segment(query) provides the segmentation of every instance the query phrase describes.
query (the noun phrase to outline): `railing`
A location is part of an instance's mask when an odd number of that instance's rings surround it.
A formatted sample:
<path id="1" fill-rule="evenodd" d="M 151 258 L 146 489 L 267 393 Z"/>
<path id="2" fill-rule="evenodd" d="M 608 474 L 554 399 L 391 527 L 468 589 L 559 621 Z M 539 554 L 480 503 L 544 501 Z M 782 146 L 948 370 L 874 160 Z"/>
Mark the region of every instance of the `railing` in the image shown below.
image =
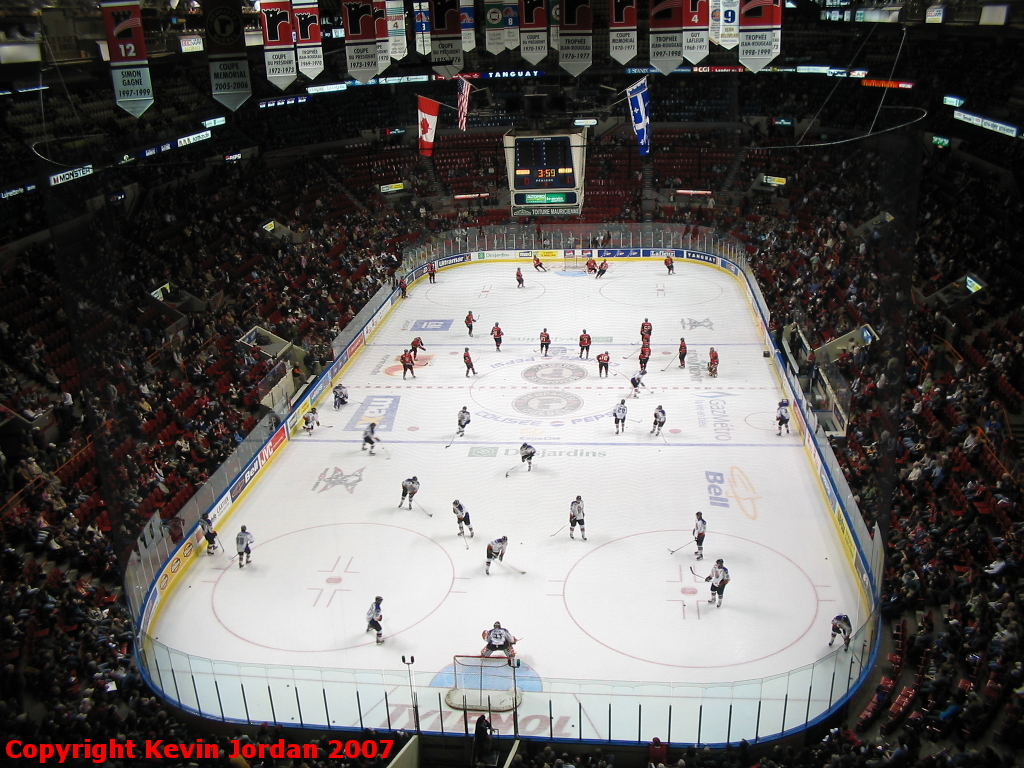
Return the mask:
<path id="1" fill-rule="evenodd" d="M 649 741 L 655 734 L 674 743 L 717 744 L 764 740 L 804 728 L 836 708 L 858 686 L 869 667 L 878 623 L 877 612 L 852 638 L 848 652 L 841 645 L 814 663 L 779 675 L 752 680 L 706 684 L 565 679 L 519 675 L 515 683 L 523 691 L 522 702 L 511 712 L 489 714 L 492 724 L 504 734 L 607 741 Z M 454 686 L 451 668 L 438 672 L 406 670 L 372 670 L 253 664 L 217 660 L 181 653 L 145 635 L 139 643 L 140 666 L 152 686 L 184 710 L 210 719 L 236 723 L 267 723 L 316 728 L 400 728 L 437 733 L 460 732 L 466 727 L 463 712 L 444 706 L 444 694 Z"/>

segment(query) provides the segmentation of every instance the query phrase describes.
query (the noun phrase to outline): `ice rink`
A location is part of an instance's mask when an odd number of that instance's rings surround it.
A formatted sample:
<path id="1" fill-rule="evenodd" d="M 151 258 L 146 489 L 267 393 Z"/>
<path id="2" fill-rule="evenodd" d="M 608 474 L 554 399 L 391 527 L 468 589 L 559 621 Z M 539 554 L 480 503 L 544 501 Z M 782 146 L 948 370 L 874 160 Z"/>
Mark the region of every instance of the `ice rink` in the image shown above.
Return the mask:
<path id="1" fill-rule="evenodd" d="M 665 737 L 663 703 L 673 704 L 672 739 L 692 738 L 697 706 L 705 705 L 702 741 L 725 741 L 724 709 L 710 718 L 716 691 L 738 708 L 729 735 L 753 733 L 751 706 L 772 702 L 756 729 L 764 735 L 803 722 L 812 709 L 784 712 L 786 696 L 801 684 L 823 710 L 860 671 L 858 653 L 837 653 L 828 679 L 796 681 L 791 672 L 827 657 L 831 616 L 844 612 L 860 627 L 865 607 L 799 434 L 777 436 L 773 415 L 782 393 L 741 283 L 727 272 L 703 264 L 677 261 L 674 276 L 657 260 L 618 261 L 602 280 L 553 264 L 542 273 L 525 263 L 477 263 L 439 270 L 436 285 L 421 279 L 379 327 L 341 377 L 352 400 L 334 411 L 329 396 L 319 403 L 320 428 L 294 437 L 218 529 L 228 550 L 242 523 L 255 535 L 252 564 L 241 570 L 229 556 L 201 554 L 159 610 L 150 633 L 159 643 L 191 656 L 192 687 L 201 709 L 244 720 L 236 692 L 221 684 L 212 705 L 202 665 L 239 675 L 313 678 L 308 692 L 271 696 L 274 720 L 351 725 L 410 727 L 401 710 L 411 699 L 401 656 L 412 657 L 424 729 L 462 730 L 462 715 L 438 702 L 451 683 L 452 657 L 481 653 L 481 632 L 498 620 L 519 639 L 521 711 L 537 713 L 539 733 L 590 738 Z M 631 399 L 628 377 L 637 371 L 639 327 L 646 317 L 653 324 L 652 355 L 641 396 Z M 732 575 L 721 607 L 711 605 L 704 577 L 721 557 Z M 569 538 L 568 506 L 578 493 L 585 502 L 587 540 Z M 356 704 L 326 702 L 358 680 L 385 681 Z M 383 596 L 384 645 L 366 631 L 365 614 L 375 595 Z M 416 335 L 424 340 L 413 378 L 403 379 L 398 357 Z M 704 561 L 696 561 L 691 532 L 698 509 L 709 522 Z M 485 575 L 485 544 L 506 534 L 508 554 Z M 451 507 L 456 498 L 470 510 L 475 537 L 460 537 Z M 401 481 L 415 474 L 423 485 L 412 508 L 399 508 Z M 573 700 L 570 714 L 547 723 L 549 694 Z M 363 427 L 372 419 L 382 440 L 373 456 L 360 449 Z M 610 410 L 626 397 L 629 428 L 616 435 Z M 267 720 L 266 704 L 250 693 L 244 703 L 250 720 Z M 455 437 L 457 412 L 465 404 L 473 416 L 464 437 Z M 712 345 L 722 356 L 719 377 L 709 379 L 705 366 Z M 517 456 L 524 440 L 538 449 L 530 472 Z M 577 338 L 584 329 L 594 338 L 588 359 L 580 359 Z M 657 404 L 668 412 L 661 437 L 650 432 Z M 599 379 L 596 355 L 611 353 L 611 377 Z M 538 337 L 544 327 L 553 336 L 549 357 L 538 354 Z M 499 353 L 488 333 L 497 321 L 506 335 Z M 690 346 L 685 370 L 675 358 L 680 336 Z M 478 373 L 467 377 L 462 355 L 468 346 Z M 470 310 L 479 319 L 470 338 L 463 319 Z M 516 266 L 524 270 L 525 288 L 516 285 Z M 392 691 L 386 711 L 379 692 Z"/>

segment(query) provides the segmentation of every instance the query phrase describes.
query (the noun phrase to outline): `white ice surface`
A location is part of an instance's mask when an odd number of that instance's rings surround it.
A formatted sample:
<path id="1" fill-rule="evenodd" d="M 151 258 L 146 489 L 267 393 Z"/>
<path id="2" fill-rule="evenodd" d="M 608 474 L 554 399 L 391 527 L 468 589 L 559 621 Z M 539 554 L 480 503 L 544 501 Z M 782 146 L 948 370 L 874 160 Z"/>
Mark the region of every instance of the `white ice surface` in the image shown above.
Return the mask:
<path id="1" fill-rule="evenodd" d="M 324 679 L 359 680 L 359 674 L 329 670 L 403 670 L 401 655 L 414 656 L 420 695 L 457 654 L 479 654 L 482 631 L 498 620 L 516 635 L 524 680 L 535 675 L 545 691 L 570 690 L 594 715 L 558 722 L 555 735 L 607 737 L 606 699 L 633 713 L 613 737 L 636 737 L 635 700 L 602 681 L 653 682 L 643 690 L 672 703 L 666 684 L 719 684 L 737 708 L 734 730 L 754 717 L 748 704 L 741 718 L 739 699 L 778 703 L 802 686 L 800 712 L 787 711 L 786 727 L 804 721 L 808 681 L 795 674 L 776 688 L 730 684 L 787 673 L 827 656 L 830 618 L 841 611 L 862 622 L 862 602 L 799 434 L 776 436 L 773 416 L 781 393 L 740 283 L 724 271 L 684 262 L 668 277 L 659 262 L 617 262 L 603 280 L 557 270 L 537 274 L 525 263 L 526 288 L 516 288 L 514 263 L 479 263 L 440 271 L 435 285 L 417 282 L 342 375 L 352 401 L 336 412 L 327 397 L 319 405 L 321 425 L 312 436 L 297 434 L 219 528 L 223 544 L 233 551 L 233 535 L 243 523 L 256 537 L 252 564 L 241 570 L 228 557 L 201 555 L 159 611 L 151 635 L 183 654 L 232 663 L 212 666 L 223 675 L 265 675 L 234 663 L 283 667 L 280 675 L 316 678 L 298 697 L 318 702 Z M 615 435 L 611 406 L 628 396 L 643 318 L 655 326 L 645 392 L 628 402 L 627 432 Z M 239 698 L 231 689 L 210 707 L 208 663 L 193 659 L 185 665 L 198 679 L 195 690 L 176 678 L 180 699 L 237 717 Z M 732 573 L 722 608 L 710 606 L 704 576 L 720 556 Z M 360 450 L 362 426 L 390 401 L 394 418 L 382 428 L 376 456 Z M 413 378 L 403 382 L 397 357 L 417 334 L 426 345 Z M 587 541 L 567 535 L 568 504 L 580 493 L 586 503 Z M 366 632 L 365 613 L 375 595 L 383 595 L 385 645 Z M 703 563 L 687 543 L 698 509 L 709 522 Z M 484 572 L 486 542 L 504 534 L 510 538 L 506 559 Z M 460 499 L 471 512 L 475 538 L 458 538 L 452 500 Z M 415 474 L 423 484 L 413 509 L 398 509 L 401 481 Z M 304 704 L 304 721 L 358 724 L 353 711 L 314 713 Z M 676 698 L 673 740 L 694 724 L 685 704 Z M 650 434 L 652 412 L 659 403 L 669 414 L 664 439 Z M 704 367 L 712 344 L 721 354 L 720 377 L 709 380 Z M 518 447 L 526 440 L 538 448 L 532 472 L 519 462 Z M 612 377 L 598 379 L 596 355 L 605 349 L 612 355 Z M 579 360 L 577 338 L 585 327 L 594 338 L 589 360 Z M 473 413 L 466 435 L 451 442 L 462 405 Z M 274 694 L 275 719 L 297 721 L 294 702 L 282 704 Z M 537 336 L 545 326 L 553 339 L 550 358 L 538 355 Z M 682 335 L 690 346 L 686 370 L 678 369 L 674 353 Z M 363 700 L 363 715 L 384 726 L 383 707 Z M 466 378 L 461 352 L 469 345 L 479 375 Z M 506 334 L 499 353 L 487 333 L 497 320 Z M 447 330 L 411 330 L 418 321 L 451 321 Z M 402 675 L 382 687 L 408 702 Z M 759 733 L 779 731 L 781 711 L 770 724 L 766 710 Z M 527 692 L 523 712 L 533 698 L 546 721 L 547 699 Z M 462 320 L 470 309 L 479 319 L 471 339 Z M 703 725 L 702 741 L 716 740 L 706 729 L 727 728 L 713 718 Z M 814 711 L 826 708 L 829 691 L 812 694 Z M 834 692 L 846 685 L 844 665 L 837 681 L 825 682 Z M 696 700 L 708 704 L 715 694 L 697 689 Z M 344 483 L 317 482 L 324 470 Z"/>

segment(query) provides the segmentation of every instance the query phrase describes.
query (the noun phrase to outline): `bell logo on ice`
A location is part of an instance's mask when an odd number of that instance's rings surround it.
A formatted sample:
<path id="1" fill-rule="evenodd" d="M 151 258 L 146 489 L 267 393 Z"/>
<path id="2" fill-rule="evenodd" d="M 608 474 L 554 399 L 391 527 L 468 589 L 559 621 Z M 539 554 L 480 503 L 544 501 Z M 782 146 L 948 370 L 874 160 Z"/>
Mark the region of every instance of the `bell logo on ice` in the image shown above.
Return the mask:
<path id="1" fill-rule="evenodd" d="M 416 320 L 412 325 L 410 330 L 414 332 L 427 331 L 448 331 L 451 327 L 453 320 L 449 319 L 443 320 Z"/>
<path id="2" fill-rule="evenodd" d="M 356 411 L 346 426 L 346 431 L 362 431 L 371 423 L 375 423 L 377 432 L 393 430 L 401 396 L 379 395 L 366 398 Z"/>
<path id="3" fill-rule="evenodd" d="M 729 469 L 728 479 L 724 473 L 711 471 L 705 471 L 705 481 L 707 482 L 708 502 L 712 507 L 725 508 L 732 508 L 729 499 L 734 500 L 742 512 L 753 521 L 758 518 L 757 501 L 760 497 L 749 478 L 741 468 L 734 466 Z"/>

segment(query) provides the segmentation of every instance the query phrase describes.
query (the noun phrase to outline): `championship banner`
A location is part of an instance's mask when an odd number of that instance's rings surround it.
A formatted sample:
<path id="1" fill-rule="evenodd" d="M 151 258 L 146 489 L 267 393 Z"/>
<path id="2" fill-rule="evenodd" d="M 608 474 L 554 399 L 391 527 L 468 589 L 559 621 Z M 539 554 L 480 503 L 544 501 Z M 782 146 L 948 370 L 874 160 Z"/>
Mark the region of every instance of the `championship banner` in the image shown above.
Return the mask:
<path id="1" fill-rule="evenodd" d="M 262 27 L 264 47 L 264 57 L 267 80 L 283 91 L 297 78 L 297 69 L 295 51 L 292 33 L 292 9 L 290 0 L 263 0 L 260 6 L 260 16 Z"/>
<path id="2" fill-rule="evenodd" d="M 386 0 L 372 0 L 372 8 L 376 47 L 377 63 L 377 75 L 383 72 L 391 65 L 390 44 L 390 33 L 387 20 Z"/>
<path id="3" fill-rule="evenodd" d="M 548 23 L 547 0 L 518 0 L 518 6 L 521 54 L 522 58 L 536 65 L 548 54 Z"/>
<path id="4" fill-rule="evenodd" d="M 610 36 L 609 40 L 611 57 L 619 63 L 624 65 L 633 59 L 637 53 L 637 0 L 619 0 L 610 4 L 610 16 L 609 20 Z"/>
<path id="5" fill-rule="evenodd" d="M 414 33 L 415 47 L 418 54 L 425 55 L 429 55 L 430 51 L 430 10 L 427 0 L 416 0 L 414 3 Z"/>
<path id="6" fill-rule="evenodd" d="M 139 0 L 112 0 L 103 4 L 102 9 L 116 103 L 121 108 L 136 118 L 140 117 L 154 102 Z"/>
<path id="7" fill-rule="evenodd" d="M 363 85 L 376 76 L 378 71 L 377 42 L 372 3 L 368 0 L 355 0 L 341 4 L 346 40 L 346 61 L 349 75 Z"/>
<path id="8" fill-rule="evenodd" d="M 206 25 L 206 47 L 208 56 L 212 98 L 234 112 L 252 95 L 250 75 L 246 54 L 244 22 L 241 11 L 241 0 L 202 0 L 201 5 Z"/>
<path id="9" fill-rule="evenodd" d="M 519 20 L 519 7 L 518 0 L 504 0 L 503 12 L 505 33 L 504 40 L 505 48 L 512 51 L 520 46 Z"/>
<path id="10" fill-rule="evenodd" d="M 318 5 L 318 0 L 292 0 L 292 12 L 293 18 L 292 25 L 296 40 L 297 68 L 300 73 L 311 80 L 315 79 L 324 69 L 320 20 Z"/>
<path id="11" fill-rule="evenodd" d="M 437 74 L 449 79 L 453 77 L 463 69 L 463 60 L 461 18 L 459 0 L 430 0 L 430 6 L 432 26 L 431 35 L 431 67 Z"/>
<path id="12" fill-rule="evenodd" d="M 719 45 L 726 49 L 731 49 L 737 47 L 739 42 L 739 14 L 740 0 L 721 0 L 721 25 Z"/>
<path id="13" fill-rule="evenodd" d="M 683 62 L 683 33 L 682 4 L 684 0 L 651 0 L 649 44 L 650 48 L 650 64 L 663 74 L 667 75 Z"/>
<path id="14" fill-rule="evenodd" d="M 484 0 L 485 16 L 485 48 L 490 53 L 496 55 L 505 50 L 504 33 L 503 0 Z"/>
<path id="15" fill-rule="evenodd" d="M 576 77 L 591 66 L 593 55 L 593 12 L 590 4 L 592 0 L 563 0 L 561 10 L 559 51 L 560 67 Z"/>
<path id="16" fill-rule="evenodd" d="M 440 103 L 422 96 L 418 96 L 418 139 L 419 153 L 424 156 L 432 156 Z"/>
<path id="17" fill-rule="evenodd" d="M 708 31 L 709 17 L 708 0 L 683 0 L 683 57 L 692 64 L 697 64 L 709 55 L 709 44 Z"/>
<path id="18" fill-rule="evenodd" d="M 403 0 L 386 0 L 387 19 L 390 43 L 390 55 L 393 60 L 403 60 L 408 54 L 408 47 L 406 35 L 406 22 L 405 9 Z"/>
<path id="19" fill-rule="evenodd" d="M 463 51 L 473 51 L 476 47 L 475 24 L 475 6 L 473 0 L 460 0 L 460 20 L 462 35 L 462 47 Z"/>
<path id="20" fill-rule="evenodd" d="M 720 41 L 721 29 L 721 4 L 722 0 L 708 0 L 709 4 L 709 24 L 708 29 L 710 42 L 717 45 Z"/>
<path id="21" fill-rule="evenodd" d="M 740 11 L 740 20 L 738 61 L 753 72 L 759 72 L 781 53 L 781 32 L 783 8 L 782 0 L 743 0 Z"/>
<path id="22" fill-rule="evenodd" d="M 550 12 L 550 19 L 549 30 L 550 28 L 549 41 L 550 46 L 554 51 L 559 51 L 560 36 L 561 0 L 550 0 L 549 4 Z"/>

